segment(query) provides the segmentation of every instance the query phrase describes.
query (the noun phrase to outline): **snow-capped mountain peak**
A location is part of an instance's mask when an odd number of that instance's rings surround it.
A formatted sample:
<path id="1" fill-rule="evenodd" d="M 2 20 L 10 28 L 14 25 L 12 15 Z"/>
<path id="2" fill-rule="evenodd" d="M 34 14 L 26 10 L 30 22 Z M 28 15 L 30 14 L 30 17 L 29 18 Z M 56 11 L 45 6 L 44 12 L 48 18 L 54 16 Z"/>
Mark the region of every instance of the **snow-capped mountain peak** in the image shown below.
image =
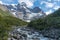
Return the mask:
<path id="1" fill-rule="evenodd" d="M 35 7 L 32 9 L 27 7 L 26 3 L 22 2 L 20 5 L 19 3 L 17 4 L 5 5 L 3 6 L 6 6 L 10 12 L 14 15 L 16 15 L 14 16 L 25 21 L 29 22 L 35 18 L 39 18 L 45 15 L 45 14 L 39 7 Z"/>
<path id="2" fill-rule="evenodd" d="M 16 7 L 16 5 L 18 4 L 11 4 L 15 9 Z"/>

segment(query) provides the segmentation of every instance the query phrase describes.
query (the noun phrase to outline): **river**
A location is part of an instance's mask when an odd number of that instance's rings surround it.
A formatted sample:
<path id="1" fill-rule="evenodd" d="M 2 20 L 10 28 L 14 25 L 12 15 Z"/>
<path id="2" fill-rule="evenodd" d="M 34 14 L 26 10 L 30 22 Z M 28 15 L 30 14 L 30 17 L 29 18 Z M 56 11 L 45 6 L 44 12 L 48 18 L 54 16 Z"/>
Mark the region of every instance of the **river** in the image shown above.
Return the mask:
<path id="1" fill-rule="evenodd" d="M 16 28 L 10 32 L 9 31 L 10 38 L 9 36 L 8 40 L 58 40 L 56 39 L 51 38 L 47 37 L 43 37 L 45 36 L 41 33 L 42 32 L 34 29 L 32 29 L 28 27 L 19 27 L 21 28 Z"/>

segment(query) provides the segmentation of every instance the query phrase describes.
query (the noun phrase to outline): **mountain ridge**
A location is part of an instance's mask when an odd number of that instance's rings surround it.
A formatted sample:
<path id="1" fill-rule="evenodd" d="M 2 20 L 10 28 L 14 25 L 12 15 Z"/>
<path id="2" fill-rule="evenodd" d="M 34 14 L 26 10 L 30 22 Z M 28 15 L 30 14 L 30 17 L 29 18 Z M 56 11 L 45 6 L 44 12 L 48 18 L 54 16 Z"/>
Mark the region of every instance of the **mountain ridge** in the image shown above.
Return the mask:
<path id="1" fill-rule="evenodd" d="M 33 17 L 39 18 L 40 16 L 43 16 L 46 15 L 39 7 L 36 7 L 32 9 L 27 7 L 25 3 L 22 3 L 22 4 L 17 4 L 17 5 L 15 5 L 15 7 L 13 7 L 12 5 L 6 5 L 7 8 L 10 10 L 10 12 L 12 12 L 12 14 L 15 14 L 16 17 L 18 18 L 21 19 L 21 17 L 22 17 L 22 20 L 26 21 L 26 20 L 31 21 Z M 30 17 L 27 19 L 27 17 Z M 18 14 L 17 16 L 16 14 Z M 42 15 L 39 14 L 42 14 Z M 22 14 L 20 15 L 20 14 Z M 22 15 L 22 16 L 21 16 Z M 28 15 L 29 15 L 29 16 Z M 31 16 L 30 16 L 31 15 Z M 25 18 L 26 18 L 26 19 Z M 29 20 L 28 20 L 29 19 Z"/>
<path id="2" fill-rule="evenodd" d="M 0 9 L 0 40 L 8 40 L 8 32 L 12 30 L 12 26 L 15 26 L 13 27 L 18 26 L 22 26 L 27 25 L 27 22 L 23 21 L 22 20 L 15 17 L 9 14 L 11 14 L 11 13 L 7 11 L 3 10 Z M 1 7 L 1 6 L 0 5 L 0 7 Z"/>
<path id="3" fill-rule="evenodd" d="M 55 28 L 60 28 L 60 9 L 57 10 L 51 14 L 46 16 L 42 18 L 37 19 L 32 21 L 28 24 L 28 27 L 34 28 L 38 30 L 42 30 L 47 29 L 52 27 Z"/>

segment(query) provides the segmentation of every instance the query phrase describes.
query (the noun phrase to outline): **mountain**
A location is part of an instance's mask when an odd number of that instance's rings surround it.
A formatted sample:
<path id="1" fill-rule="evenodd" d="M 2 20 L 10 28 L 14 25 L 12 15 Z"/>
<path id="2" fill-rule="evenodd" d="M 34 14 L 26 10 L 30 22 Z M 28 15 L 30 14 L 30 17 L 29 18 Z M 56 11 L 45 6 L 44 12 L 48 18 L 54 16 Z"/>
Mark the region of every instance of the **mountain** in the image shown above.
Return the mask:
<path id="1" fill-rule="evenodd" d="M 50 15 L 48 16 L 53 17 L 60 17 L 60 11 L 59 13 L 60 9 L 60 8 L 54 12 Z"/>
<path id="2" fill-rule="evenodd" d="M 16 17 L 23 20 L 28 22 L 29 21 L 33 20 L 33 18 L 38 18 L 42 17 L 46 15 L 39 7 L 32 8 L 28 8 L 26 4 L 23 2 L 20 4 L 19 3 L 15 5 L 10 4 L 12 5 L 3 5 L 7 7 L 10 12 L 14 15 L 16 16 L 14 17 Z"/>
<path id="3" fill-rule="evenodd" d="M 11 15 L 11 14 L 6 7 L 5 9 L 5 6 L 1 5 L 0 5 L 0 40 L 7 40 L 8 36 L 8 32 L 12 30 L 12 26 L 15 26 L 13 27 L 18 26 L 22 26 L 27 25 L 27 22 L 22 21 L 22 20 L 15 17 Z M 3 8 L 4 8 L 4 9 L 3 10 Z"/>
<path id="4" fill-rule="evenodd" d="M 41 12 L 41 9 L 38 7 L 34 7 L 32 11 L 32 12 L 37 13 Z"/>
<path id="5" fill-rule="evenodd" d="M 52 27 L 56 28 L 60 28 L 60 9 L 57 10 L 51 14 L 42 18 L 34 20 L 29 23 L 28 27 L 34 28 L 38 30 L 40 30 L 47 29 Z"/>
<path id="6" fill-rule="evenodd" d="M 7 7 L 0 4 L 0 15 L 3 16 L 10 16 L 8 15 L 12 16 L 12 13 L 10 13 Z"/>
<path id="7" fill-rule="evenodd" d="M 7 7 L 2 5 L 1 3 L 0 5 L 0 9 L 4 11 L 8 11 Z"/>

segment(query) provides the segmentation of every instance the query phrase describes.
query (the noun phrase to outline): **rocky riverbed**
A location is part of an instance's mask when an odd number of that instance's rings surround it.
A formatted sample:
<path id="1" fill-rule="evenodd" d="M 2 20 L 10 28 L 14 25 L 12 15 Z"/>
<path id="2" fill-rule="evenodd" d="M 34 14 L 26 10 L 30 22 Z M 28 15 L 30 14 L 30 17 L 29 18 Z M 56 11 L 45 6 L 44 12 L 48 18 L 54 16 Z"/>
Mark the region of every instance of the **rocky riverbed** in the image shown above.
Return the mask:
<path id="1" fill-rule="evenodd" d="M 40 31 L 26 27 L 22 27 L 18 28 L 15 28 L 13 31 L 9 32 L 9 36 L 10 35 L 8 39 L 9 40 L 60 40 L 60 29 L 54 28 L 52 28 Z"/>

